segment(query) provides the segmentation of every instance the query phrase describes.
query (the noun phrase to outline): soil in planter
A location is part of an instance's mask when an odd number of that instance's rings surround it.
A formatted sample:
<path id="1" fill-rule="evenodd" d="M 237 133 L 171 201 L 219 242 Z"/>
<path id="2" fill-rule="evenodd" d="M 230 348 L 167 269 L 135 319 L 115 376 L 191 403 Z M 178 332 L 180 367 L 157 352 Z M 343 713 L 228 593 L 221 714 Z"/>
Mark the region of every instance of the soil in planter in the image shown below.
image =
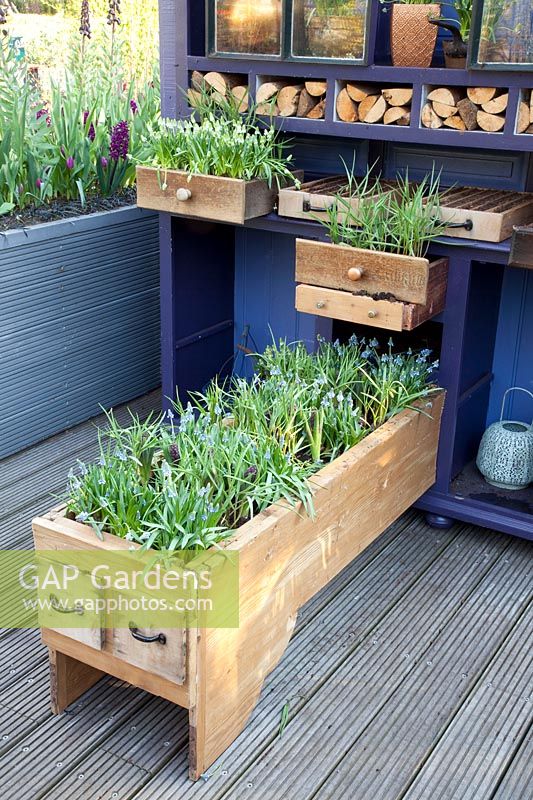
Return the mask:
<path id="1" fill-rule="evenodd" d="M 360 290 L 360 291 L 352 293 L 358 296 L 362 296 L 369 297 L 376 301 L 383 300 L 394 302 L 402 302 L 396 296 L 391 293 L 385 292 L 380 292 L 372 294 L 364 290 Z"/>
<path id="2" fill-rule="evenodd" d="M 67 201 L 58 199 L 50 203 L 38 206 L 29 206 L 21 210 L 16 210 L 10 214 L 0 216 L 0 231 L 4 231 L 22 228 L 43 223 L 107 211 L 136 204 L 136 191 L 133 186 L 108 197 L 89 197 L 83 206 L 80 201 Z"/>

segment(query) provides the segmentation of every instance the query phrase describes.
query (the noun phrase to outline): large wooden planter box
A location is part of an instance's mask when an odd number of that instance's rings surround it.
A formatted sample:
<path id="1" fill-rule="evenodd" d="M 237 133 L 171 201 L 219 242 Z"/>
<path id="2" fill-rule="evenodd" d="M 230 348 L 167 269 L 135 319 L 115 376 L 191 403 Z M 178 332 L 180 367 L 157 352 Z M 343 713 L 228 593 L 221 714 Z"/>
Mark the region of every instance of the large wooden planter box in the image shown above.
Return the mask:
<path id="1" fill-rule="evenodd" d="M 427 259 L 372 251 L 303 239 L 296 239 L 296 280 L 299 284 L 296 289 L 296 307 L 298 311 L 394 330 L 410 330 L 443 311 L 446 299 L 448 260 L 444 258 L 433 261 Z M 392 296 L 396 299 L 381 299 L 381 294 Z"/>
<path id="2" fill-rule="evenodd" d="M 101 413 L 101 405 L 112 407 L 142 395 L 159 386 L 159 236 L 158 215 L 131 206 L 5 231 L 0 237 L 0 339 L 1 343 L 0 406 L 2 433 L 0 440 L 0 459 Z"/>
<path id="3" fill-rule="evenodd" d="M 249 219 L 266 215 L 271 212 L 276 204 L 279 190 L 275 181 L 270 189 L 266 182 L 261 180 L 248 181 L 237 179 L 204 175 L 192 175 L 188 172 L 150 167 L 137 166 L 137 203 L 140 207 L 192 218 L 237 224 L 242 224 Z"/>
<path id="4" fill-rule="evenodd" d="M 81 642 L 75 631 L 44 629 L 41 636 L 50 649 L 52 700 L 54 712 L 59 713 L 107 672 L 189 709 L 190 733 L 189 758 L 191 778 L 197 779 L 241 732 L 258 699 L 265 677 L 279 663 L 293 631 L 298 610 L 429 488 L 435 479 L 437 445 L 444 394 L 440 392 L 420 402 L 418 408 L 402 412 L 314 476 L 316 520 L 281 505 L 274 506 L 241 527 L 225 547 L 239 552 L 239 628 L 221 629 L 166 630 L 167 644 L 159 647 L 160 658 L 153 658 L 154 646 L 132 641 L 128 631 L 103 631 L 98 641 Z M 67 549 L 129 549 L 128 542 L 106 534 L 101 542 L 90 527 L 66 518 L 62 512 L 54 512 L 32 521 L 36 550 Z M 143 653 L 143 647 L 149 649 L 151 661 Z"/>

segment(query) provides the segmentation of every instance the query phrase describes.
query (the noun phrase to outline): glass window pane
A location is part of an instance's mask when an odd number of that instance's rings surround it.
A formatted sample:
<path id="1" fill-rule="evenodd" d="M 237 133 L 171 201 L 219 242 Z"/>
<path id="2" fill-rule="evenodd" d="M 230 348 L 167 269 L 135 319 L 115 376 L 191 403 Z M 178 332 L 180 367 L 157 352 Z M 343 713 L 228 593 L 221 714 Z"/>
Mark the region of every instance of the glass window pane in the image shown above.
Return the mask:
<path id="1" fill-rule="evenodd" d="M 277 55 L 281 54 L 281 14 L 282 0 L 215 0 L 215 52 L 220 53 L 227 53 Z"/>
<path id="2" fill-rule="evenodd" d="M 293 56 L 359 60 L 363 58 L 365 50 L 366 20 L 368 5 L 367 0 L 293 0 L 293 21 L 292 52 Z"/>
<path id="3" fill-rule="evenodd" d="M 533 4 L 529 0 L 485 0 L 482 13 L 478 52 L 478 63 L 515 64 L 533 64 Z"/>

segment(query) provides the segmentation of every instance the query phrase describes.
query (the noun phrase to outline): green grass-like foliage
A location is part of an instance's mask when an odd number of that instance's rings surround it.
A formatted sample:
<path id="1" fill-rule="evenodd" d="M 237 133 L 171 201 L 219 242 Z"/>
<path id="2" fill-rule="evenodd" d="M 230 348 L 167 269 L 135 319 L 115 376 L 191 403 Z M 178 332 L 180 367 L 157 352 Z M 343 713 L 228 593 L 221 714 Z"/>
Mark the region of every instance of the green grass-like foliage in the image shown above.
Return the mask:
<path id="1" fill-rule="evenodd" d="M 66 72 L 61 86 L 53 83 L 46 96 L 28 72 L 25 60 L 19 59 L 8 38 L 0 34 L 0 215 L 32 205 L 41 205 L 57 199 L 85 201 L 90 195 L 107 196 L 135 183 L 135 160 L 141 144 L 141 136 L 159 115 L 159 91 L 157 79 L 141 84 L 127 79 L 116 64 L 103 60 L 99 74 L 72 69 Z M 114 127 L 121 122 L 127 125 L 127 154 L 113 159 L 111 146 Z"/>
<path id="2" fill-rule="evenodd" d="M 78 520 L 92 525 L 99 535 L 104 530 L 148 548 L 168 550 L 203 550 L 230 536 L 236 528 L 282 498 L 294 507 L 302 503 L 301 513 L 313 514 L 313 473 L 358 442 L 391 417 L 435 390 L 427 383 L 435 364 L 429 363 L 429 352 L 393 354 L 390 341 L 388 351 L 380 355 L 377 342 L 353 338 L 346 344 L 320 342 L 316 353 L 311 355 L 302 344 L 275 343 L 256 359 L 256 372 L 251 382 L 237 377 L 224 387 L 214 381 L 204 394 L 194 394 L 186 407 L 176 405 L 176 412 L 141 422 L 135 417 L 128 427 L 120 427 L 111 413 L 107 430 L 100 433 L 100 457 L 91 465 L 80 464 L 71 472 L 68 490 L 68 509 Z"/>
<path id="3" fill-rule="evenodd" d="M 290 167 L 291 155 L 287 153 L 288 145 L 273 125 L 258 121 L 253 107 L 244 114 L 240 113 L 235 102 L 231 97 L 215 99 L 205 91 L 195 105 L 195 117 L 182 121 L 162 119 L 152 126 L 144 138 L 144 146 L 140 159 L 141 164 L 167 169 L 182 170 L 190 173 L 247 180 L 262 179 L 270 184 L 295 183 Z"/>
<path id="4" fill-rule="evenodd" d="M 394 190 L 367 174 L 364 179 L 358 182 L 348 174 L 349 192 L 345 195 L 338 194 L 327 210 L 327 217 L 321 221 L 327 229 L 331 241 L 335 244 L 342 244 L 357 248 L 421 257 L 425 255 L 431 241 L 444 232 L 446 225 L 440 218 L 440 198 L 439 179 L 433 175 L 426 176 L 420 183 L 412 184 L 406 176 L 399 176 Z M 355 208 L 352 207 L 352 200 L 356 200 Z M 339 220 L 340 213 L 344 218 Z"/>

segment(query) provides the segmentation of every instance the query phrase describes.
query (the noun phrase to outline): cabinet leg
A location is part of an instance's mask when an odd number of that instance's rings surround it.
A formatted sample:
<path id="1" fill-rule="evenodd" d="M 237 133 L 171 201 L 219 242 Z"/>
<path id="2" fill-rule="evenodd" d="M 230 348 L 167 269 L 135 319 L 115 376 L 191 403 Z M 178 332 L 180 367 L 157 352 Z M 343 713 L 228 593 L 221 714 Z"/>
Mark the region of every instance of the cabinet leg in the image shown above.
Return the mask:
<path id="1" fill-rule="evenodd" d="M 76 700 L 97 682 L 105 673 L 55 650 L 49 648 L 50 680 L 51 704 L 53 714 L 59 714 L 67 707 Z"/>
<path id="2" fill-rule="evenodd" d="M 453 526 L 455 522 L 453 519 L 439 514 L 427 513 L 425 518 L 428 525 L 434 528 L 439 529 L 446 530 Z"/>

